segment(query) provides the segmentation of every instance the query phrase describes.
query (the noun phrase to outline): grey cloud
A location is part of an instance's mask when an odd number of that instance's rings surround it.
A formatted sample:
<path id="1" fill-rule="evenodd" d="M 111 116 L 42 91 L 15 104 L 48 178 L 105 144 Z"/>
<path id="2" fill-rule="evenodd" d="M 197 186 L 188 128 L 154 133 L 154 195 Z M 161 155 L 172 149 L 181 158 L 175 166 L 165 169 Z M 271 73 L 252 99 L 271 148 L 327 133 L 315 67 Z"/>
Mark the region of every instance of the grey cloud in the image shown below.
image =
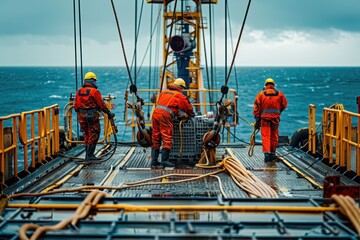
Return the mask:
<path id="1" fill-rule="evenodd" d="M 360 0 L 253 0 L 248 17 L 247 27 L 254 29 L 275 32 L 285 30 L 315 31 L 319 30 L 336 29 L 352 32 L 360 32 Z M 24 35 L 29 34 L 43 36 L 48 35 L 73 37 L 73 0 L 0 0 L 0 36 L 11 35 Z M 114 40 L 118 41 L 115 21 L 110 1 L 100 0 L 81 0 L 82 18 L 82 33 L 84 38 L 92 38 L 100 42 L 105 42 Z M 115 2 L 119 19 L 124 36 L 130 38 L 134 36 L 134 8 L 135 0 L 120 0 Z M 230 15 L 240 26 L 247 1 L 229 0 Z M 141 34 L 148 34 L 150 5 L 144 0 L 145 14 L 142 19 L 144 25 L 141 30 Z M 218 25 L 224 22 L 218 20 L 224 16 L 224 0 L 219 0 L 217 6 L 214 7 Z M 138 9 L 144 1 L 138 0 Z M 205 5 L 205 14 L 207 10 Z"/>
<path id="2" fill-rule="evenodd" d="M 335 29 L 352 32 L 360 32 L 360 0 L 286 0 L 259 0 L 257 1 L 252 1 L 252 5 L 250 11 L 248 24 L 252 27 L 258 29 L 282 29 L 297 30 L 320 29 Z"/>
<path id="3" fill-rule="evenodd" d="M 27 35 L 73 36 L 74 29 L 73 16 L 73 0 L 30 0 L 1 0 L 0 5 L 0 35 Z M 81 23 L 83 37 L 87 37 L 94 38 L 101 41 L 107 41 L 107 39 L 113 39 L 117 36 L 115 20 L 110 1 L 98 0 L 81 0 Z M 119 17 L 123 25 L 124 29 L 134 32 L 132 27 L 123 23 L 128 23 L 133 21 L 133 9 L 131 1 L 115 1 Z M 80 30 L 78 24 L 76 29 Z M 126 21 L 128 19 L 131 21 Z"/>

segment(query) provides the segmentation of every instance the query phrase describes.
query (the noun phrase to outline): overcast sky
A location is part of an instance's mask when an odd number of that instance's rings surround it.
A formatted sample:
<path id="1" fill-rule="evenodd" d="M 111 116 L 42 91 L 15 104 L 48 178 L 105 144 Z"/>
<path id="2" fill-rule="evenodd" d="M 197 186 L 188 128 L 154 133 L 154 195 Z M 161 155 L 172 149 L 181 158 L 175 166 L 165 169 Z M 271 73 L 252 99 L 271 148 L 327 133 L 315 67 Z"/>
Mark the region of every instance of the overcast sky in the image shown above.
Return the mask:
<path id="1" fill-rule="evenodd" d="M 360 66 L 360 0 L 252 0 L 252 2 L 236 59 L 236 66 Z M 74 56 L 73 0 L 0 0 L 0 66 L 74 66 Z M 107 66 L 114 66 L 125 65 L 110 0 L 81 0 L 83 60 L 84 65 Z M 132 60 L 134 48 L 134 30 L 135 14 L 134 7 L 136 0 L 114 0 L 119 18 L 128 60 Z M 216 24 L 214 29 L 216 52 L 216 65 L 224 65 L 224 6 L 225 0 L 219 0 L 218 4 L 214 6 L 214 20 Z M 243 0 L 228 0 L 231 31 L 233 45 L 237 41 L 247 2 Z M 150 16 L 151 4 L 144 2 L 144 6 L 138 46 L 138 62 L 142 59 L 149 39 L 150 31 Z M 231 40 L 228 38 L 228 64 L 232 57 Z M 160 5 L 154 5 L 154 22 L 159 11 Z M 143 0 L 137 0 L 139 18 Z M 204 6 L 204 14 L 209 23 L 208 7 Z"/>

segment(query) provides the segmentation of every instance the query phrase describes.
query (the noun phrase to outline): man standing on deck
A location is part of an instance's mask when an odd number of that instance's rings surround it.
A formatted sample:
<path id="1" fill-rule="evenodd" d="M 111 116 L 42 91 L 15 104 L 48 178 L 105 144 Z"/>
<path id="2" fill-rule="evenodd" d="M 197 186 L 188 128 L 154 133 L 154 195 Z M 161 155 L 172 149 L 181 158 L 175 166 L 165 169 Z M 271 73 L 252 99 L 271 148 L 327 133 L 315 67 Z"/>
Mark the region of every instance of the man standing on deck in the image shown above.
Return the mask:
<path id="1" fill-rule="evenodd" d="M 85 159 L 88 160 L 100 160 L 100 158 L 97 158 L 94 154 L 96 147 L 97 142 L 99 138 L 100 132 L 100 115 L 99 110 L 107 114 L 109 119 L 113 119 L 115 115 L 109 111 L 96 84 L 97 79 L 96 75 L 92 72 L 87 72 L 84 79 L 85 81 L 82 87 L 76 92 L 76 96 L 74 108 L 77 113 L 78 119 L 84 138 L 86 154 Z"/>
<path id="2" fill-rule="evenodd" d="M 160 93 L 156 108 L 152 116 L 152 145 L 151 158 L 152 156 L 151 167 L 155 168 L 159 166 L 168 167 L 174 167 L 174 164 L 169 162 L 169 158 L 170 152 L 172 148 L 173 130 L 173 118 L 179 114 L 180 110 L 186 113 L 190 117 L 194 117 L 193 107 L 186 96 L 181 93 L 186 87 L 186 84 L 184 80 L 178 77 L 174 82 L 169 88 L 164 90 Z M 162 152 L 161 163 L 158 162 L 158 157 L 160 152 L 161 140 L 163 143 L 162 148 Z"/>
<path id="3" fill-rule="evenodd" d="M 263 90 L 257 94 L 254 104 L 253 111 L 254 117 L 256 121 L 255 128 L 258 129 L 261 127 L 262 149 L 264 153 L 265 159 L 264 158 L 265 163 L 270 162 L 276 159 L 276 149 L 278 142 L 278 127 L 280 120 L 280 115 L 282 111 L 286 109 L 287 105 L 287 100 L 284 94 L 280 91 L 275 88 L 275 81 L 271 78 L 265 79 L 265 86 Z"/>

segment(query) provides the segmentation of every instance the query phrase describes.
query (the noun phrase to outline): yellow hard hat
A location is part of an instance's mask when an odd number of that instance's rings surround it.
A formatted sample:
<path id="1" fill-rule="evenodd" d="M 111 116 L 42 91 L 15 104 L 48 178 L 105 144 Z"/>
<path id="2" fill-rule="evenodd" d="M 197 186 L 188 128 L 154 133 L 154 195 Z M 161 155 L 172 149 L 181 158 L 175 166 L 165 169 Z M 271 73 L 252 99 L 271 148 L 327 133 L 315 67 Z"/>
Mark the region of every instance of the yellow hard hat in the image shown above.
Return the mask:
<path id="1" fill-rule="evenodd" d="M 87 80 L 94 79 L 92 80 L 97 81 L 97 79 L 96 75 L 92 72 L 87 72 L 85 75 L 84 79 Z"/>
<path id="2" fill-rule="evenodd" d="M 274 85 L 275 85 L 275 83 L 273 79 L 271 78 L 269 78 L 265 80 L 265 85 L 264 83 L 265 86 L 270 83 Z"/>
<path id="3" fill-rule="evenodd" d="M 186 84 L 184 80 L 181 78 L 177 78 L 174 82 L 173 84 L 178 86 L 182 86 L 182 87 L 186 88 Z"/>

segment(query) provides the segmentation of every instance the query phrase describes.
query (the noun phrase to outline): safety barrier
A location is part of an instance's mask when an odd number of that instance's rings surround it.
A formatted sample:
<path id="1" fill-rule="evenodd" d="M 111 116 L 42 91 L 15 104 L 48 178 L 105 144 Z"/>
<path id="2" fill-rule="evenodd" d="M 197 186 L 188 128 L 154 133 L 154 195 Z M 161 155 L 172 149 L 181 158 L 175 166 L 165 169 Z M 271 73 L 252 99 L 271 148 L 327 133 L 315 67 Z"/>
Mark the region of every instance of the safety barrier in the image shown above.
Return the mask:
<path id="1" fill-rule="evenodd" d="M 74 116 L 73 118 L 74 102 L 72 98 L 71 98 L 68 104 L 66 104 L 64 108 L 65 116 L 65 124 L 64 128 L 65 134 L 65 139 L 67 144 L 84 144 L 84 141 L 77 139 L 74 138 L 73 133 L 73 126 L 74 126 L 73 122 Z M 110 141 L 111 135 L 113 134 L 113 130 L 107 115 L 105 114 L 104 113 L 103 122 L 103 127 L 101 128 L 103 132 L 103 138 L 98 140 L 98 143 L 103 143 L 107 141 Z M 106 96 L 102 98 L 110 111 L 113 107 L 112 102 L 113 96 Z M 75 120 L 76 118 L 76 113 L 75 115 Z"/>
<path id="2" fill-rule="evenodd" d="M 220 98 L 221 94 L 221 90 L 212 90 L 204 89 L 200 90 L 193 89 L 189 90 L 184 90 L 188 96 L 197 96 L 197 100 L 194 102 L 192 104 L 198 116 L 200 114 L 205 115 L 209 112 L 213 112 L 214 116 L 216 115 L 216 100 Z M 149 119 L 151 119 L 152 114 L 155 108 L 155 103 L 159 95 L 159 89 L 138 89 L 138 94 L 140 97 L 146 95 L 151 95 L 148 100 L 144 99 L 143 109 L 148 108 L 149 115 Z M 230 88 L 227 97 L 232 101 L 231 108 L 232 112 L 234 113 L 233 117 L 230 117 L 227 122 L 225 127 L 235 126 L 238 124 L 237 113 L 237 101 L 238 97 L 236 91 Z M 135 141 L 136 131 L 137 127 L 135 111 L 127 108 L 125 108 L 125 125 L 132 128 L 132 140 Z M 131 95 L 128 89 L 125 94 L 125 101 L 136 102 L 134 94 Z M 150 120 L 145 122 L 146 127 L 151 127 L 151 122 Z M 227 137 L 229 142 L 230 136 L 229 132 Z M 213 98 L 210 98 L 209 95 L 212 95 Z"/>
<path id="3" fill-rule="evenodd" d="M 358 176 L 360 176 L 360 114 L 347 111 L 342 109 L 324 108 L 322 115 L 322 155 L 324 159 L 328 159 L 330 164 L 340 167 L 344 173 L 352 171 Z M 315 153 L 316 146 L 315 141 L 315 108 L 312 104 L 309 109 L 309 149 L 311 153 Z M 356 122 L 356 126 L 352 125 Z"/>
<path id="4" fill-rule="evenodd" d="M 38 165 L 42 165 L 46 159 L 50 158 L 55 155 L 55 153 L 59 151 L 59 109 L 57 104 L 38 110 L 30 111 L 19 114 L 15 114 L 3 117 L 0 117 L 0 154 L 1 158 L 0 173 L 0 186 L 6 186 L 5 182 L 11 178 L 19 178 L 19 173 L 22 172 L 27 173 Z M 19 158 L 19 149 L 22 149 L 21 154 L 22 152 L 21 158 Z M 20 169 L 19 164 L 20 159 L 22 164 Z"/>

